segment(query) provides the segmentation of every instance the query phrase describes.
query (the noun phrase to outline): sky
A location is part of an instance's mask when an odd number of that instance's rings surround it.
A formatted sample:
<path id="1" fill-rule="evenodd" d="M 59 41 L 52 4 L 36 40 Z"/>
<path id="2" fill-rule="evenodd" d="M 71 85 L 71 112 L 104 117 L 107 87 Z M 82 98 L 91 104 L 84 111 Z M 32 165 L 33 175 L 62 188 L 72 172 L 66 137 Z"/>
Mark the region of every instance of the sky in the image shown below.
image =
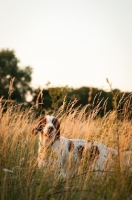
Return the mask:
<path id="1" fill-rule="evenodd" d="M 44 88 L 49 80 L 52 86 L 67 86 L 77 88 L 84 86 L 89 87 L 94 87 L 105 90 L 110 90 L 105 78 L 108 78 L 113 88 L 117 88 L 125 92 L 127 91 L 132 92 L 132 0 L 36 0 L 0 0 L 0 49 L 7 49 L 14 50 L 17 57 L 21 62 L 21 67 L 30 66 L 33 68 L 32 81 L 32 86 L 35 88 L 39 87 Z"/>

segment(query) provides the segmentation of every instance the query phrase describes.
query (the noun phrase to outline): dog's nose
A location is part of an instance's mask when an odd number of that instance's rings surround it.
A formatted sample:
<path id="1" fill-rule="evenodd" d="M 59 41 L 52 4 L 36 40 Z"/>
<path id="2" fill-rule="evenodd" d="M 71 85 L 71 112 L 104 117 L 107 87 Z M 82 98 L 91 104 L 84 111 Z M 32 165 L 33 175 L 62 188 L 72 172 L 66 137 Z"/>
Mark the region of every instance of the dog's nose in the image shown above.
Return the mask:
<path id="1" fill-rule="evenodd" d="M 52 132 L 54 128 L 51 126 L 49 127 L 48 128 L 48 132 L 51 133 Z"/>

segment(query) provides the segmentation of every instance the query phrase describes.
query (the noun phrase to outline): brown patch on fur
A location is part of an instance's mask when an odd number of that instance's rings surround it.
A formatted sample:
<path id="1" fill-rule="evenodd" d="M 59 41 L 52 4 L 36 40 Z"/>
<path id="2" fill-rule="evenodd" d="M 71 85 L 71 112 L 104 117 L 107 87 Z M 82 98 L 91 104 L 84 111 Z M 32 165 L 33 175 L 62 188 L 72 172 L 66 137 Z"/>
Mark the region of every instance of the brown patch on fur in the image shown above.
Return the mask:
<path id="1" fill-rule="evenodd" d="M 39 118 L 37 126 L 34 128 L 33 127 L 32 134 L 33 134 L 37 135 L 40 131 L 42 134 L 43 127 L 45 127 L 46 123 L 46 118 L 44 117 L 40 117 L 42 118 Z"/>
<path id="2" fill-rule="evenodd" d="M 90 153 L 90 157 L 93 161 L 96 157 L 97 159 L 100 153 L 99 150 L 97 146 L 92 146 L 91 149 Z"/>
<path id="3" fill-rule="evenodd" d="M 70 140 L 68 142 L 68 150 L 69 152 L 73 151 L 74 147 L 74 143 Z"/>
<path id="4" fill-rule="evenodd" d="M 60 124 L 58 120 L 56 119 L 58 118 L 54 118 L 52 121 L 52 122 L 57 130 L 58 129 L 60 128 Z"/>
<path id="5" fill-rule="evenodd" d="M 82 158 L 82 155 L 84 150 L 84 146 L 80 145 L 79 147 L 78 145 L 78 152 L 77 152 L 80 159 Z"/>

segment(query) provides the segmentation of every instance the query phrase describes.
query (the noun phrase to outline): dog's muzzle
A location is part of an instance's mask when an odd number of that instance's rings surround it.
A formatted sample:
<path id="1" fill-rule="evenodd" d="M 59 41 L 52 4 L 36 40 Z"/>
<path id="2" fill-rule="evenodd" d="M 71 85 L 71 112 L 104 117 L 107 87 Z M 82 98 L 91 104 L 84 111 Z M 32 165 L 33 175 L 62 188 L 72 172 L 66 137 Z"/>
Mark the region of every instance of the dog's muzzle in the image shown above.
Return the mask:
<path id="1" fill-rule="evenodd" d="M 54 128 L 51 126 L 50 125 L 47 129 L 47 133 L 44 134 L 50 138 L 54 137 L 53 136 L 53 132 Z"/>

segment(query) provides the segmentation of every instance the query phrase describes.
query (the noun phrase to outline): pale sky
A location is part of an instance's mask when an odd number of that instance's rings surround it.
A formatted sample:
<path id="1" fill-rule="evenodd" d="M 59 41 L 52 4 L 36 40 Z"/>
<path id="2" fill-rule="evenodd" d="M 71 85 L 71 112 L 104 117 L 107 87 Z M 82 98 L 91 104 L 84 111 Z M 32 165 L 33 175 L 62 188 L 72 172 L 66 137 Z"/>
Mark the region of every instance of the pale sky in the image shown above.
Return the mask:
<path id="1" fill-rule="evenodd" d="M 15 51 L 17 58 L 19 58 L 21 62 L 21 66 L 25 66 L 29 65 L 33 68 L 32 85 L 34 87 L 44 87 L 49 80 L 52 86 L 63 86 L 67 85 L 75 88 L 83 86 L 92 87 L 96 87 L 100 89 L 109 89 L 106 79 L 107 77 L 112 84 L 113 88 L 117 88 L 123 91 L 132 91 L 132 0 L 0 0 L 0 50 L 8 48 Z"/>

